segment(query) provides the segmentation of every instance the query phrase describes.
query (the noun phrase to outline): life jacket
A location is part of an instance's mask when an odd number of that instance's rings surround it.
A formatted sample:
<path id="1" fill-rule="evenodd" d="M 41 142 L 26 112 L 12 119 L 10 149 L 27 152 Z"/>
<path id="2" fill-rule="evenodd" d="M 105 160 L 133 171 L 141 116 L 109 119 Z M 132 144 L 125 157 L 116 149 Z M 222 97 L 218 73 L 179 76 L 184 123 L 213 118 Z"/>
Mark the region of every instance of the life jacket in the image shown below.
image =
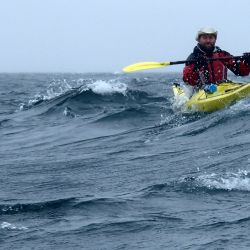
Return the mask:
<path id="1" fill-rule="evenodd" d="M 216 83 L 227 80 L 227 73 L 228 69 L 236 75 L 240 76 L 244 76 L 249 75 L 250 71 L 250 67 L 242 60 L 237 60 L 233 59 L 219 60 L 210 62 L 206 65 L 199 68 L 197 66 L 194 62 L 187 62 L 183 70 L 183 81 L 191 85 L 196 86 L 194 85 L 200 86 L 204 84 L 212 83 Z M 220 49 L 216 45 L 212 51 L 207 51 L 203 50 L 201 46 L 198 44 L 190 55 L 187 59 L 188 61 L 195 60 L 199 55 L 203 55 L 205 57 L 209 59 L 213 58 L 226 57 L 231 57 L 233 56 L 229 53 Z"/>

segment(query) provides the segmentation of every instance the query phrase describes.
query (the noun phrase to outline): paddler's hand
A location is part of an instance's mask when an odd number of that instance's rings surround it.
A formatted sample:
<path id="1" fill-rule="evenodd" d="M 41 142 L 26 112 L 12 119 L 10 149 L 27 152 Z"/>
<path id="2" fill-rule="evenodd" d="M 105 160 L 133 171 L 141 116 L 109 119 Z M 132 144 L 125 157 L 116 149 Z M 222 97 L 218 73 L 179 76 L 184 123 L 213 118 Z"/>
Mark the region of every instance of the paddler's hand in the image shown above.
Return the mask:
<path id="1" fill-rule="evenodd" d="M 247 64 L 245 65 L 250 66 L 250 52 L 243 53 L 243 57 L 242 55 L 243 61 Z"/>
<path id="2" fill-rule="evenodd" d="M 200 54 L 196 56 L 195 61 L 195 66 L 199 69 L 202 67 L 207 67 L 208 63 L 207 58 L 201 54 Z"/>

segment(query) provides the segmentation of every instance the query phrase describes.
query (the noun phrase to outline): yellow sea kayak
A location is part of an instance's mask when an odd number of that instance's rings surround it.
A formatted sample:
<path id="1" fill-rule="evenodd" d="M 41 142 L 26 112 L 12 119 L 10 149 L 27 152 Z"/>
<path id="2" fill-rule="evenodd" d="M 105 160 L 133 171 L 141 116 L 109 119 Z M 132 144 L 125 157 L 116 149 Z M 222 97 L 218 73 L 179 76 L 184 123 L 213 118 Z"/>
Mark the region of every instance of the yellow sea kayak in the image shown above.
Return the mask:
<path id="1" fill-rule="evenodd" d="M 223 82 L 217 85 L 217 91 L 211 94 L 206 92 L 202 89 L 196 92 L 189 98 L 187 96 L 184 89 L 178 84 L 173 84 L 173 90 L 176 101 L 181 98 L 185 101 L 184 105 L 187 109 L 200 112 L 212 112 L 229 106 L 233 104 L 237 101 L 249 96 L 250 96 L 250 83 L 243 83 Z"/>

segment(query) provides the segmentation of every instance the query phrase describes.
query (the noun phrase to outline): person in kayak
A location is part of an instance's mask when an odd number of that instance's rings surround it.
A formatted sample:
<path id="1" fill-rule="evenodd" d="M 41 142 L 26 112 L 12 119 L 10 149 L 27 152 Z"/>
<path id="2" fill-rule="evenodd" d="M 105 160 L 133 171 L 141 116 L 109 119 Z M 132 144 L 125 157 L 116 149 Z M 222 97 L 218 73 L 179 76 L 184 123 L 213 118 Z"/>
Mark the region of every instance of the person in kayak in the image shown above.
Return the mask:
<path id="1" fill-rule="evenodd" d="M 232 57 L 232 55 L 216 46 L 215 45 L 217 38 L 217 32 L 214 28 L 206 27 L 199 30 L 196 36 L 196 40 L 198 43 L 195 47 L 193 51 L 187 59 L 188 61 L 192 61 L 194 62 L 187 62 L 183 70 L 183 81 L 188 84 L 200 88 L 205 87 L 212 83 L 215 84 L 227 80 L 227 73 L 228 69 L 238 76 L 245 76 L 249 75 L 250 71 L 250 53 L 245 53 L 240 60 L 231 59 L 219 60 L 209 62 L 207 59 L 222 57 Z M 212 89 L 216 91 L 216 86 Z"/>

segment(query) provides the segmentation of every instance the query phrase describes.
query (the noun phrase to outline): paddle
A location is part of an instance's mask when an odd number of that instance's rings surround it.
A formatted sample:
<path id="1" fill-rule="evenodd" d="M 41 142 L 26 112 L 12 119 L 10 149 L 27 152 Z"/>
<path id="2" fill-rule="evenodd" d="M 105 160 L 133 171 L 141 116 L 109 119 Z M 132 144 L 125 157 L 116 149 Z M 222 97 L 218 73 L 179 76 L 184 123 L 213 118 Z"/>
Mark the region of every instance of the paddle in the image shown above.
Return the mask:
<path id="1" fill-rule="evenodd" d="M 123 71 L 127 73 L 136 71 L 149 69 L 156 68 L 167 67 L 165 66 L 173 65 L 189 63 L 195 62 L 195 60 L 181 60 L 183 61 L 165 62 L 142 62 L 130 65 L 123 68 Z M 233 56 L 229 57 L 224 57 L 207 59 L 209 62 L 214 61 L 220 60 L 235 59 L 241 59 L 244 57 L 242 56 Z"/>

